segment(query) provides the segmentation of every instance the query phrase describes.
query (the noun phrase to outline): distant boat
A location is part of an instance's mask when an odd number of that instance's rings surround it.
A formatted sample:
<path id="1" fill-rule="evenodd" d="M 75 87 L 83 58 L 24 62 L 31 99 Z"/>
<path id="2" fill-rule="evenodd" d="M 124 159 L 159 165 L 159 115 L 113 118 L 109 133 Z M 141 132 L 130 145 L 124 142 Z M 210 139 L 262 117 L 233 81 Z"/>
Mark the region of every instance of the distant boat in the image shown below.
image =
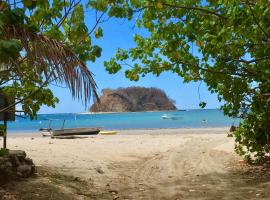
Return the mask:
<path id="1" fill-rule="evenodd" d="M 161 116 L 162 119 L 166 119 L 177 120 L 183 119 L 183 117 L 179 116 L 175 116 L 167 114 L 165 114 Z"/>
<path id="2" fill-rule="evenodd" d="M 170 119 L 171 117 L 167 114 L 165 114 L 160 117 L 163 119 Z"/>
<path id="3" fill-rule="evenodd" d="M 202 122 L 203 123 L 205 124 L 209 122 L 205 119 L 203 119 Z"/>
<path id="4" fill-rule="evenodd" d="M 183 119 L 183 117 L 171 117 L 172 120 L 178 120 Z"/>

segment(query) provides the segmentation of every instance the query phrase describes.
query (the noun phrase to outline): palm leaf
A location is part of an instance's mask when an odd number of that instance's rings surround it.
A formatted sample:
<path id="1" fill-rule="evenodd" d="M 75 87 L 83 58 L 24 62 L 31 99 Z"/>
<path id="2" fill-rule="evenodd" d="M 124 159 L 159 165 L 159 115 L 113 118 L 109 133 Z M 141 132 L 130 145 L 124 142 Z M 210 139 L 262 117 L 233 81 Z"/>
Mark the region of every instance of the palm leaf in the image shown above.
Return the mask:
<path id="1" fill-rule="evenodd" d="M 84 100 L 87 104 L 92 96 L 94 100 L 98 100 L 97 90 L 97 86 L 93 78 L 93 74 L 91 72 L 87 67 L 67 45 L 56 40 L 50 38 L 39 33 L 30 32 L 24 29 L 13 26 L 8 26 L 10 27 L 5 27 L 4 32 L 5 39 L 17 39 L 21 41 L 23 49 L 22 54 L 25 54 L 25 62 L 32 66 L 37 75 L 43 74 L 46 78 L 50 78 L 50 81 L 53 81 L 66 84 L 71 91 L 73 98 Z M 20 60 L 15 60 L 17 61 L 11 62 L 15 65 L 20 66 Z"/>

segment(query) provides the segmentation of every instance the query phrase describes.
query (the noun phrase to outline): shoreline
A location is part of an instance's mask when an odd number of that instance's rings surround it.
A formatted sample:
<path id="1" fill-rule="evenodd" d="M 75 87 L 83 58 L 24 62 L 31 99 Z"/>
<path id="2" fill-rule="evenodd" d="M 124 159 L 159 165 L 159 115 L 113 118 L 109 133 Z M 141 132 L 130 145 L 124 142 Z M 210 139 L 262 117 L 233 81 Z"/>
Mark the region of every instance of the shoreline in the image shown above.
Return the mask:
<path id="1" fill-rule="evenodd" d="M 119 112 L 90 112 L 74 113 L 75 114 L 84 115 L 88 115 L 103 114 L 115 114 L 130 113 L 150 113 L 165 112 L 184 112 L 189 110 L 157 110 L 155 111 L 135 111 Z M 195 110 L 197 109 L 192 109 Z M 190 110 L 192 110 L 191 108 Z M 200 110 L 199 108 L 198 110 Z"/>
<path id="2" fill-rule="evenodd" d="M 203 133 L 208 131 L 212 132 L 215 131 L 224 133 L 225 132 L 229 132 L 230 127 L 228 126 L 225 126 L 221 127 L 212 127 L 186 128 L 154 128 L 144 129 L 146 128 L 138 129 L 105 129 L 108 130 L 116 130 L 118 135 L 128 135 L 133 134 L 131 135 L 137 134 L 135 135 L 145 134 L 145 132 L 147 132 L 146 134 L 165 134 L 163 135 L 172 134 L 181 134 L 185 133 L 190 134 L 203 134 Z M 39 136 L 42 137 L 41 133 L 38 131 L 33 132 L 29 131 L 11 131 L 10 133 L 9 131 L 7 137 L 13 138 L 20 137 L 35 137 Z M 89 135 L 90 137 L 93 135 Z"/>
<path id="3" fill-rule="evenodd" d="M 96 127 L 102 130 L 114 130 L 118 131 L 129 130 L 138 130 L 181 129 L 190 129 L 220 128 L 229 127 L 233 124 L 239 124 L 237 120 L 225 116 L 219 111 L 215 111 L 200 110 L 198 111 L 180 111 L 169 113 L 171 112 L 144 112 L 122 113 L 106 114 L 102 115 L 102 113 L 96 115 L 94 114 L 84 114 L 75 116 L 74 114 L 64 115 L 41 116 L 36 120 L 30 121 L 32 120 L 26 119 L 8 123 L 8 132 L 11 134 L 25 134 L 29 133 L 34 134 L 38 134 L 40 128 L 48 128 L 49 125 L 54 129 L 61 129 L 65 120 L 65 128 L 85 128 Z M 171 115 L 169 119 L 164 119 L 163 114 Z"/>
<path id="4" fill-rule="evenodd" d="M 55 115 L 60 114 L 78 114 L 85 115 L 90 114 L 88 115 L 93 114 L 105 114 L 122 113 L 140 113 L 145 112 L 149 113 L 156 112 L 185 112 L 199 110 L 203 111 L 204 110 L 217 110 L 221 111 L 220 108 L 207 108 L 201 109 L 199 108 L 195 109 L 197 108 L 192 109 L 192 108 L 190 109 L 184 109 L 168 110 L 164 110 L 148 111 L 135 111 L 131 112 L 133 111 L 125 112 L 85 112 L 69 113 L 40 113 L 37 115 L 52 115 L 57 114 Z"/>

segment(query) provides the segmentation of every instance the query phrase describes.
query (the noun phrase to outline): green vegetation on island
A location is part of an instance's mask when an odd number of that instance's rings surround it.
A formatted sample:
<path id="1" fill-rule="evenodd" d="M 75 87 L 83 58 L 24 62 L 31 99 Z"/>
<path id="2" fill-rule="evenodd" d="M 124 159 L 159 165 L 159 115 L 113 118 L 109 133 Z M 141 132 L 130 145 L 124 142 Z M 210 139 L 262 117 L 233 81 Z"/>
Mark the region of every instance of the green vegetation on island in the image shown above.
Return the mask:
<path id="1" fill-rule="evenodd" d="M 164 91 L 157 88 L 133 87 L 127 87 L 129 88 L 107 89 L 102 89 L 102 95 L 100 98 L 100 102 L 97 102 L 90 107 L 89 112 L 125 112 L 148 111 L 172 110 L 176 110 L 173 100 L 169 99 Z"/>

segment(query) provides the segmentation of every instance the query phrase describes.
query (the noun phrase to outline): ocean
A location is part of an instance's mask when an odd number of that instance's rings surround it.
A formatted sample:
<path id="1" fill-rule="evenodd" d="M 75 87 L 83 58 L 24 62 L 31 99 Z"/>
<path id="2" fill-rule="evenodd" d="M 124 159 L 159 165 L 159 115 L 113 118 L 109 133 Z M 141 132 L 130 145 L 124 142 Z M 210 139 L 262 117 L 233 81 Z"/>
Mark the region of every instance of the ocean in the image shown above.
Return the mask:
<path id="1" fill-rule="evenodd" d="M 224 116 L 221 110 L 213 109 L 202 109 L 200 110 L 171 111 L 153 112 L 138 112 L 116 113 L 93 114 L 81 113 L 72 113 L 50 114 L 40 114 L 36 120 L 31 120 L 27 118 L 16 117 L 15 122 L 8 122 L 8 132 L 17 133 L 38 133 L 39 128 L 47 128 L 49 124 L 49 120 L 51 120 L 51 127 L 54 129 L 60 129 L 65 119 L 64 128 L 87 127 L 100 127 L 106 130 L 133 129 L 149 129 L 172 128 L 199 128 L 222 127 L 230 126 L 239 123 L 239 119 L 235 119 Z"/>

